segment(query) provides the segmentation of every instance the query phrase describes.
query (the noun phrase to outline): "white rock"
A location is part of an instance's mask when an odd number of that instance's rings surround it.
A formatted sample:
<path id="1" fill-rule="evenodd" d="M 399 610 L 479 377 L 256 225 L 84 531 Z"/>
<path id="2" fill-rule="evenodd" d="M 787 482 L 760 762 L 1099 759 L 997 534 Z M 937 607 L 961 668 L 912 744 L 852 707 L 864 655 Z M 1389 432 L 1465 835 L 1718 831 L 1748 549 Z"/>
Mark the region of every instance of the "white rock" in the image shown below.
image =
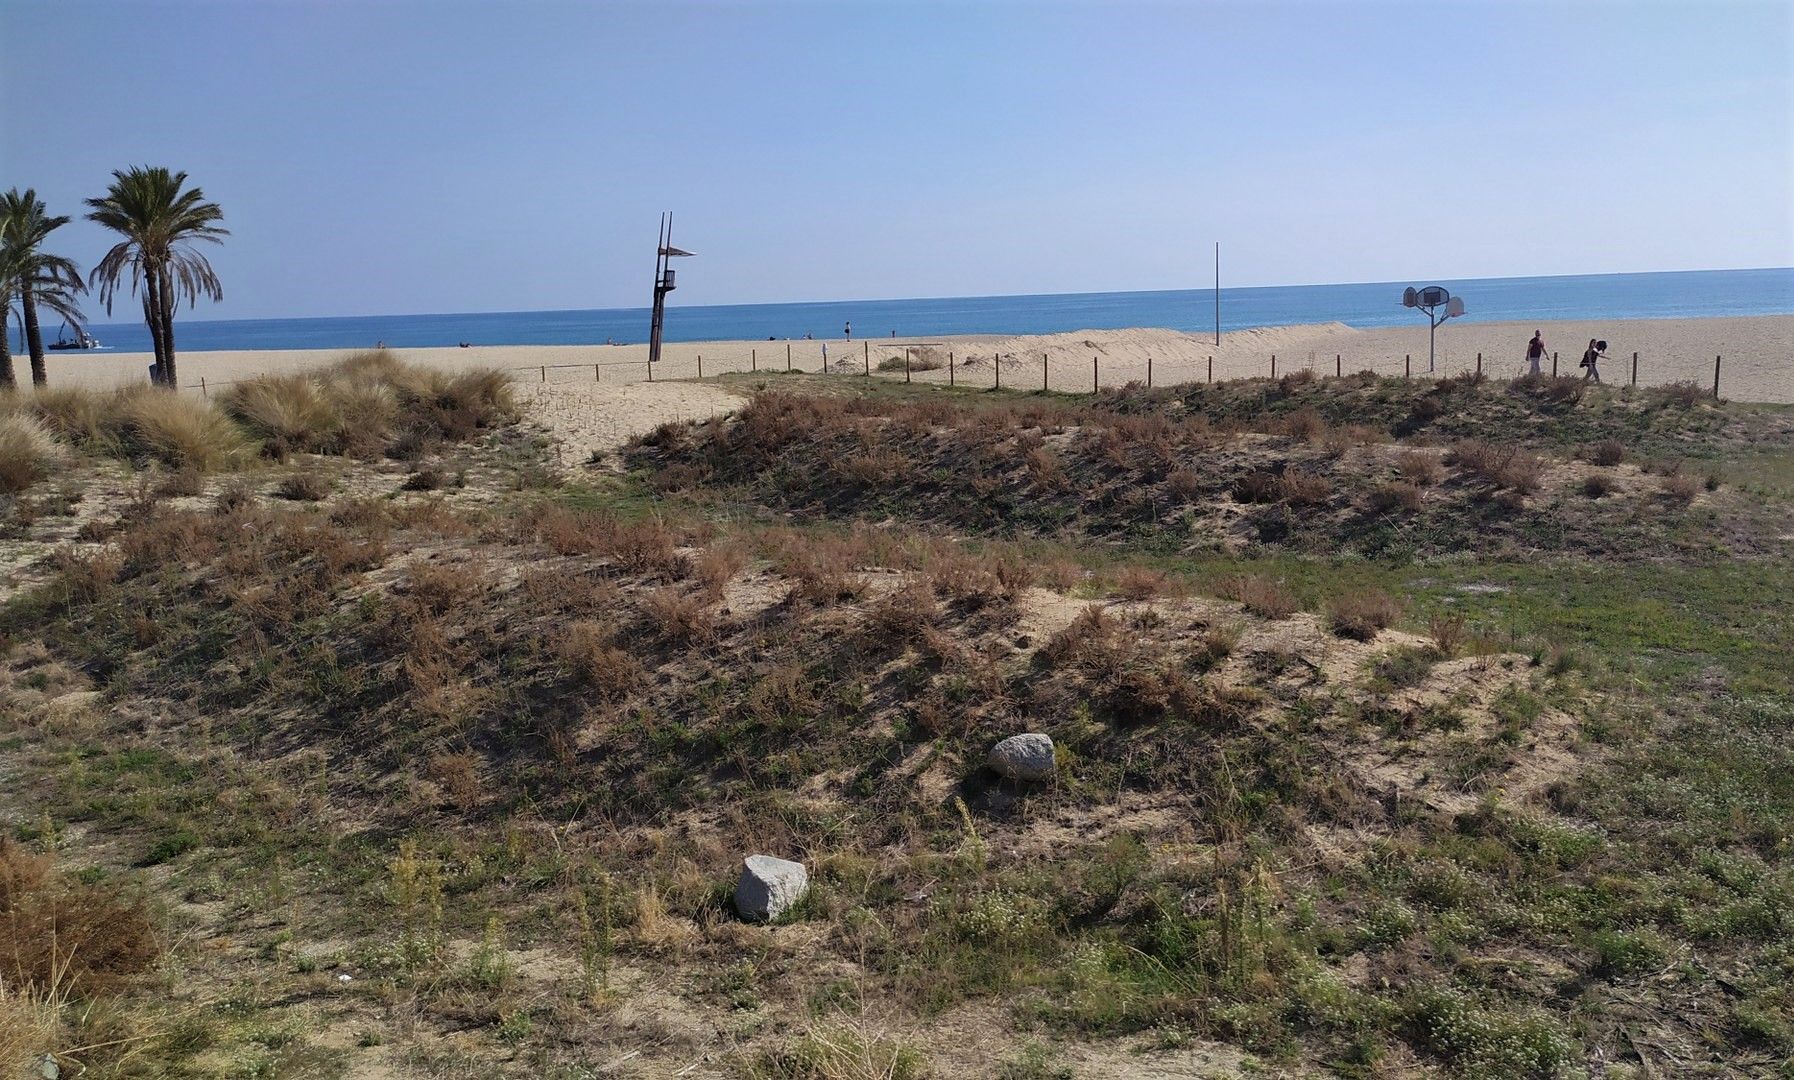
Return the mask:
<path id="1" fill-rule="evenodd" d="M 1054 745 L 1050 737 L 1042 733 L 1027 733 L 1007 738 L 997 743 L 989 752 L 987 763 L 992 770 L 1007 778 L 1026 781 L 1046 779 L 1055 773 L 1056 763 Z"/>
<path id="2" fill-rule="evenodd" d="M 734 897 L 735 907 L 744 918 L 756 920 L 774 920 L 802 900 L 808 889 L 808 875 L 805 866 L 801 863 L 764 855 L 751 855 L 746 858 Z"/>

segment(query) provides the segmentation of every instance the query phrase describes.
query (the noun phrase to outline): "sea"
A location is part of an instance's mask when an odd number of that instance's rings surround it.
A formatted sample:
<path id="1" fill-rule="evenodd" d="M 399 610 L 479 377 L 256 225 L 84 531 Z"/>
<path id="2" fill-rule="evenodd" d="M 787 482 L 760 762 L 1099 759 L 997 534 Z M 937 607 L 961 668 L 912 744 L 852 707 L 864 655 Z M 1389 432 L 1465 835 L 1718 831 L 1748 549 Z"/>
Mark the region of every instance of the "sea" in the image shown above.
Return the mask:
<path id="1" fill-rule="evenodd" d="M 1571 319 L 1691 318 L 1794 313 L 1794 268 L 1757 269 L 1229 288 L 1219 290 L 1221 330 L 1338 321 L 1360 329 L 1415 323 L 1424 317 L 1400 304 L 1406 286 L 1441 285 L 1464 300 L 1468 321 L 1541 321 Z M 1208 332 L 1215 327 L 1215 292 L 1211 289 L 842 301 L 667 307 L 665 341 L 770 340 L 840 337 L 849 321 L 858 337 L 922 337 L 977 334 L 1009 335 L 1142 327 Z M 176 338 L 181 351 L 363 348 L 381 342 L 396 348 L 489 345 L 636 343 L 648 336 L 649 310 L 636 308 L 210 321 L 181 314 Z M 118 322 L 89 328 L 108 351 L 151 351 L 148 333 L 142 323 Z"/>

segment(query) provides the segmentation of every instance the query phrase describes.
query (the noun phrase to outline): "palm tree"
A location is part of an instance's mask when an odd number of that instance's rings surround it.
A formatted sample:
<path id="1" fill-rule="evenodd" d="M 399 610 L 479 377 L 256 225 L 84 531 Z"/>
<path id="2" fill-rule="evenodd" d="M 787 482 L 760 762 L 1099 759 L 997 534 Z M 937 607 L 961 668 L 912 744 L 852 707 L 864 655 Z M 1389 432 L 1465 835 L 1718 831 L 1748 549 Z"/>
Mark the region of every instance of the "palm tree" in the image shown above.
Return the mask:
<path id="1" fill-rule="evenodd" d="M 83 316 L 71 285 L 53 270 L 40 269 L 34 272 L 20 273 L 15 269 L 20 260 L 16 253 L 0 249 L 0 390 L 13 389 L 16 385 L 10 341 L 9 323 L 15 304 L 21 309 L 21 325 L 26 328 L 28 338 L 35 338 L 35 311 L 41 308 L 63 318 L 80 334 L 84 332 Z M 46 377 L 41 360 L 41 338 L 30 342 L 40 350 L 33 360 L 33 377 L 35 385 L 44 386 Z M 24 297 L 31 296 L 32 308 L 26 309 Z M 33 313 L 29 320 L 23 317 L 25 309 Z"/>
<path id="2" fill-rule="evenodd" d="M 40 295 L 51 292 L 69 298 L 85 288 L 78 269 L 71 260 L 42 251 L 40 246 L 50 233 L 71 220 L 65 216 L 49 216 L 43 203 L 30 188 L 21 194 L 16 187 L 0 195 L 0 244 L 11 254 L 9 279 L 13 282 L 29 353 L 34 385 L 43 386 L 47 381 L 42 338 L 37 312 Z M 78 310 L 74 321 L 79 328 Z"/>
<path id="3" fill-rule="evenodd" d="M 183 190 L 188 174 L 146 166 L 117 171 L 105 197 L 86 200 L 91 211 L 86 217 L 124 236 L 95 267 L 90 278 L 99 285 L 100 297 L 110 314 L 113 297 L 119 283 L 128 277 L 132 294 L 140 293 L 155 353 L 157 382 L 171 388 L 177 386 L 175 359 L 173 316 L 183 294 L 192 308 L 202 293 L 216 302 L 222 298 L 221 284 L 205 257 L 191 247 L 194 241 L 220 242 L 229 232 L 216 223 L 223 219 L 220 206 L 206 201 L 198 187 Z"/>

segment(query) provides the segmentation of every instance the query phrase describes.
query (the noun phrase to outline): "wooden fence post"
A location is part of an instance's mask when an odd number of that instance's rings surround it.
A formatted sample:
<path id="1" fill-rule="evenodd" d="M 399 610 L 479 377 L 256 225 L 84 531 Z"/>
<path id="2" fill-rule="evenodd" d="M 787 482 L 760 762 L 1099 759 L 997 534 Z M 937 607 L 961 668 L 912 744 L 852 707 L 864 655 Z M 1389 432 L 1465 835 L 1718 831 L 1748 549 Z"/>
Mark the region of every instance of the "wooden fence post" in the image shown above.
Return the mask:
<path id="1" fill-rule="evenodd" d="M 600 365 L 595 363 L 594 368 L 595 383 L 601 382 L 601 370 Z"/>
<path id="2" fill-rule="evenodd" d="M 1342 359 L 1340 354 L 1336 354 L 1336 377 L 1340 377 L 1342 374 Z"/>
<path id="3" fill-rule="evenodd" d="M 911 381 L 911 351 L 909 347 L 905 347 L 904 360 L 905 380 L 908 385 Z"/>
<path id="4" fill-rule="evenodd" d="M 697 377 L 700 382 L 703 378 L 702 361 L 701 354 L 697 354 Z"/>
<path id="5" fill-rule="evenodd" d="M 1043 376 L 1042 389 L 1045 393 L 1049 388 L 1049 361 L 1048 354 L 1043 352 L 1042 356 L 1043 370 Z"/>
<path id="6" fill-rule="evenodd" d="M 546 378 L 546 366 L 544 365 L 540 367 L 541 377 L 541 382 L 545 384 Z"/>
<path id="7" fill-rule="evenodd" d="M 1404 377 L 1411 378 L 1411 354 L 1405 354 L 1405 366 Z"/>
<path id="8" fill-rule="evenodd" d="M 1153 385 L 1153 361 L 1150 355 L 1147 359 L 1147 385 L 1150 390 Z"/>
<path id="9" fill-rule="evenodd" d="M 869 347 L 869 341 L 863 340 L 864 368 L 864 375 L 870 376 Z"/>
<path id="10" fill-rule="evenodd" d="M 1714 372 L 1714 377 L 1713 396 L 1715 400 L 1719 399 L 1721 356 L 1716 354 Z"/>
<path id="11" fill-rule="evenodd" d="M 206 383 L 206 379 L 202 376 L 200 380 L 200 387 L 202 391 L 202 398 L 210 397 L 209 396 Z"/>
<path id="12" fill-rule="evenodd" d="M 995 380 L 993 389 L 1000 389 L 1000 377 L 1001 373 L 1000 364 L 1001 354 L 993 354 L 993 364 Z"/>
<path id="13" fill-rule="evenodd" d="M 791 345 L 788 343 L 786 347 L 787 357 L 787 373 L 792 372 L 792 354 Z"/>
<path id="14" fill-rule="evenodd" d="M 1637 384 L 1638 360 L 1638 353 L 1635 351 L 1632 355 L 1631 378 L 1631 385 L 1635 387 Z"/>
<path id="15" fill-rule="evenodd" d="M 1276 377 L 1276 355 L 1271 353 L 1270 362 L 1270 377 L 1275 380 Z"/>
<path id="16" fill-rule="evenodd" d="M 751 371 L 757 373 L 757 349 L 750 349 Z"/>
<path id="17" fill-rule="evenodd" d="M 956 382 L 955 373 L 955 359 L 954 354 L 950 349 L 949 356 L 949 383 L 950 387 L 954 386 Z"/>
<path id="18" fill-rule="evenodd" d="M 1552 375 L 1555 379 L 1558 375 L 1558 354 L 1554 351 L 1552 354 Z"/>
<path id="19" fill-rule="evenodd" d="M 1482 372 L 1482 355 L 1479 351 L 1476 355 L 1476 373 L 1480 376 Z"/>
<path id="20" fill-rule="evenodd" d="M 1098 356 L 1094 354 L 1092 359 L 1093 367 L 1093 378 L 1092 391 L 1093 395 L 1099 393 L 1099 377 Z"/>
<path id="21" fill-rule="evenodd" d="M 1207 362 L 1208 373 L 1207 380 L 1209 384 L 1213 384 L 1213 355 L 1208 355 Z"/>

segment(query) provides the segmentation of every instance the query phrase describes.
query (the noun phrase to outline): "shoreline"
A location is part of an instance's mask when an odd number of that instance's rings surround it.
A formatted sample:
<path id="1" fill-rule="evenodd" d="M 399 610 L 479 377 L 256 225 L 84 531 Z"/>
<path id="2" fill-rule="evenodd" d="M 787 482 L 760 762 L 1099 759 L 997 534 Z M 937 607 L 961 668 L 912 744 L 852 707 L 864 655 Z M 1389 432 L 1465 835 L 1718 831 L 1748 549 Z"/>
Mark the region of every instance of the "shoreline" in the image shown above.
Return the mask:
<path id="1" fill-rule="evenodd" d="M 1277 375 L 1308 367 L 1323 375 L 1371 370 L 1384 375 L 1426 375 L 1428 328 L 1419 320 L 1415 326 L 1358 329 L 1336 322 L 1224 331 L 1219 348 L 1212 336 L 1152 328 L 1018 335 L 989 334 L 904 338 L 665 342 L 654 382 L 708 377 L 728 372 L 785 372 L 819 372 L 826 348 L 830 373 L 861 373 L 889 361 L 888 377 L 902 378 L 903 349 L 942 368 L 910 371 L 913 381 L 948 382 L 947 355 L 952 355 L 954 383 L 977 386 L 1004 386 L 1075 391 L 1147 380 L 1149 364 L 1154 385 L 1207 381 L 1211 364 L 1214 380 L 1268 376 L 1275 356 Z M 1525 344 L 1534 329 L 1544 330 L 1547 347 L 1557 353 L 1559 374 L 1573 375 L 1588 339 L 1598 337 L 1610 342 L 1602 373 L 1607 383 L 1629 383 L 1633 352 L 1639 354 L 1638 385 L 1690 381 L 1711 387 L 1715 355 L 1721 357 L 1720 396 L 1734 400 L 1794 404 L 1794 314 L 1617 320 L 1448 323 L 1438 329 L 1438 376 L 1472 370 L 1480 352 L 1483 372 L 1495 379 L 1521 374 Z M 647 382 L 645 343 L 627 345 L 528 345 L 393 349 L 408 360 L 452 370 L 499 366 L 540 385 Z M 179 352 L 182 387 L 204 392 L 256 374 L 299 371 L 330 363 L 354 349 L 270 350 Z M 114 385 L 146 378 L 148 353 L 50 353 L 50 385 Z"/>

